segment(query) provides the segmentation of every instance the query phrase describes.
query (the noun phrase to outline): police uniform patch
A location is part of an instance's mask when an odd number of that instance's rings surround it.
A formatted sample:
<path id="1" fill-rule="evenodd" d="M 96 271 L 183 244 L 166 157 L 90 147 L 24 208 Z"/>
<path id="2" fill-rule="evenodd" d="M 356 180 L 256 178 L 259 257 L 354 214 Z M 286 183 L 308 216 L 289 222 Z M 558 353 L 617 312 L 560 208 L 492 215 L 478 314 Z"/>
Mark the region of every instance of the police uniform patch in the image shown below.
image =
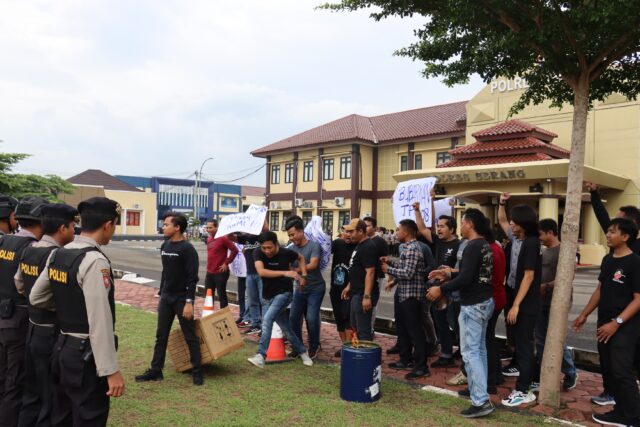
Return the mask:
<path id="1" fill-rule="evenodd" d="M 105 287 L 105 289 L 109 289 L 111 285 L 111 281 L 110 270 L 108 269 L 101 269 L 101 272 L 103 276 L 103 283 Z"/>

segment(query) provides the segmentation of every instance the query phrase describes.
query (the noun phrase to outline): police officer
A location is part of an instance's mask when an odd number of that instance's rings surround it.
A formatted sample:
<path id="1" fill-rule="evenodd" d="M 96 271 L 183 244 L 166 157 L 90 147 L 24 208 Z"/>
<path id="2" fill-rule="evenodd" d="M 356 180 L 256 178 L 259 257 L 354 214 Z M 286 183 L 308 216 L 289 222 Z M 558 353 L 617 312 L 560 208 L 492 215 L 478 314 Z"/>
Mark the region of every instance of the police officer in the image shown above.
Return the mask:
<path id="1" fill-rule="evenodd" d="M 19 426 L 46 426 L 50 425 L 53 391 L 50 376 L 50 368 L 51 356 L 58 334 L 57 320 L 55 311 L 29 306 L 29 327 L 26 344 L 25 375 L 24 389 L 19 421 Z M 42 207 L 42 224 L 43 236 L 40 241 L 25 249 L 20 262 L 20 266 L 15 276 L 15 285 L 18 293 L 28 298 L 39 275 L 45 268 L 52 251 L 72 242 L 74 237 L 74 227 L 79 218 L 77 209 L 65 204 L 53 204 Z"/>
<path id="2" fill-rule="evenodd" d="M 17 292 L 14 279 L 22 254 L 26 247 L 38 241 L 42 235 L 42 229 L 40 221 L 42 207 L 47 204 L 46 200 L 38 197 L 26 197 L 17 205 L 14 216 L 20 226 L 21 231 L 13 235 L 5 235 L 0 237 L 0 426 L 17 426 L 22 397 L 22 392 L 24 372 L 25 342 L 28 324 L 27 301 L 25 297 Z"/>
<path id="3" fill-rule="evenodd" d="M 73 242 L 53 253 L 48 264 L 37 280 L 30 294 L 30 303 L 35 307 L 56 310 L 60 333 L 52 358 L 52 368 L 56 390 L 51 420 L 52 425 L 95 426 L 106 426 L 109 410 L 109 398 L 122 396 L 125 388 L 124 380 L 119 368 L 116 354 L 114 284 L 109 260 L 101 250 L 101 246 L 108 244 L 120 219 L 120 207 L 115 201 L 102 197 L 95 197 L 82 202 L 77 206 L 81 218 L 82 232 Z"/>
<path id="4" fill-rule="evenodd" d="M 0 236 L 7 234 L 12 234 L 18 227 L 14 212 L 16 207 L 18 203 L 18 200 L 10 196 L 0 194 Z"/>

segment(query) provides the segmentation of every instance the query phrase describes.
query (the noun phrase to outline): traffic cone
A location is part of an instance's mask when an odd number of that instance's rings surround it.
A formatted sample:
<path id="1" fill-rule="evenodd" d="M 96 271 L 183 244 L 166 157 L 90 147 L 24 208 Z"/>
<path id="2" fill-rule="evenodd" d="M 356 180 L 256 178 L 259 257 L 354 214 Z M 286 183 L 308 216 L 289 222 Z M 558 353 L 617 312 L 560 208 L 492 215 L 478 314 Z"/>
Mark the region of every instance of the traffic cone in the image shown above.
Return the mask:
<path id="1" fill-rule="evenodd" d="M 267 363 L 277 363 L 289 361 L 294 359 L 287 358 L 283 334 L 281 329 L 275 321 L 273 324 L 271 336 L 269 346 L 267 351 L 266 360 Z"/>
<path id="2" fill-rule="evenodd" d="M 202 317 L 205 317 L 213 314 L 214 312 L 214 305 L 212 289 L 207 289 L 207 291 L 204 306 L 202 312 Z"/>

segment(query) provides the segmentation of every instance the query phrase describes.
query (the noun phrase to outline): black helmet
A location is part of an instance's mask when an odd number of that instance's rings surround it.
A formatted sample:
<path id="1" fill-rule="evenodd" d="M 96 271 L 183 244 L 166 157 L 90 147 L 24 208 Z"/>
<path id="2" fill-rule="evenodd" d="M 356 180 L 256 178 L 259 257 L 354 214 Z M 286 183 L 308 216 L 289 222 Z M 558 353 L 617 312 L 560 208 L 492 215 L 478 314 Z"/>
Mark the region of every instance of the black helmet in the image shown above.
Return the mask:
<path id="1" fill-rule="evenodd" d="M 29 220 L 40 221 L 42 216 L 42 208 L 48 204 L 48 201 L 43 198 L 36 196 L 28 196 L 21 200 L 16 208 L 15 213 L 15 217 L 18 221 L 23 220 Z"/>
<path id="2" fill-rule="evenodd" d="M 15 211 L 16 207 L 18 204 L 18 200 L 13 197 L 4 194 L 0 194 L 0 218 L 8 218 L 11 214 L 11 213 Z"/>

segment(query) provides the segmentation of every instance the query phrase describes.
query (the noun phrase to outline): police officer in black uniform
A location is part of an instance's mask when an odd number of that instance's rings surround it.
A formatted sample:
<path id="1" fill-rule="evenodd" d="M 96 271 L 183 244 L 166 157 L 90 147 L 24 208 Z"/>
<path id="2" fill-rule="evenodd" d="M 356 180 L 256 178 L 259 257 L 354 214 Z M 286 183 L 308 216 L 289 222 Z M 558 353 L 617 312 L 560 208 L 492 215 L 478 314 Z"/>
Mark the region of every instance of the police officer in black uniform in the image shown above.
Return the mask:
<path id="1" fill-rule="evenodd" d="M 16 220 L 14 211 L 18 203 L 18 200 L 10 196 L 0 194 L 0 236 L 13 233 L 17 229 L 18 225 Z"/>
<path id="2" fill-rule="evenodd" d="M 120 219 L 120 207 L 115 201 L 102 197 L 95 197 L 79 203 L 78 208 L 81 218 L 82 232 L 73 242 L 53 253 L 47 266 L 37 280 L 30 294 L 30 303 L 35 307 L 50 309 L 55 308 L 60 332 L 52 358 L 52 367 L 56 392 L 51 420 L 52 425 L 95 426 L 106 426 L 109 410 L 109 397 L 120 397 L 124 392 L 124 380 L 119 368 L 116 354 L 114 284 L 109 260 L 101 250 L 101 246 L 108 244 Z"/>
<path id="3" fill-rule="evenodd" d="M 29 329 L 27 334 L 25 368 L 25 379 L 23 397 L 19 420 L 19 426 L 49 426 L 53 394 L 50 372 L 51 356 L 58 334 L 57 320 L 55 311 L 29 306 Z M 73 241 L 74 237 L 74 225 L 79 221 L 78 212 L 75 208 L 65 204 L 51 204 L 42 208 L 42 224 L 43 236 L 40 241 L 25 249 L 20 262 L 20 266 L 15 276 L 15 283 L 18 293 L 28 298 L 39 275 L 45 268 L 51 254 L 55 250 Z"/>
<path id="4" fill-rule="evenodd" d="M 27 299 L 16 291 L 14 277 L 18 269 L 20 259 L 25 248 L 38 241 L 42 235 L 42 229 L 40 220 L 42 208 L 48 202 L 40 197 L 27 197 L 18 203 L 14 215 L 21 229 L 17 234 L 0 236 L 0 426 L 16 426 L 22 401 L 22 392 L 24 372 L 25 342 L 28 324 Z"/>

